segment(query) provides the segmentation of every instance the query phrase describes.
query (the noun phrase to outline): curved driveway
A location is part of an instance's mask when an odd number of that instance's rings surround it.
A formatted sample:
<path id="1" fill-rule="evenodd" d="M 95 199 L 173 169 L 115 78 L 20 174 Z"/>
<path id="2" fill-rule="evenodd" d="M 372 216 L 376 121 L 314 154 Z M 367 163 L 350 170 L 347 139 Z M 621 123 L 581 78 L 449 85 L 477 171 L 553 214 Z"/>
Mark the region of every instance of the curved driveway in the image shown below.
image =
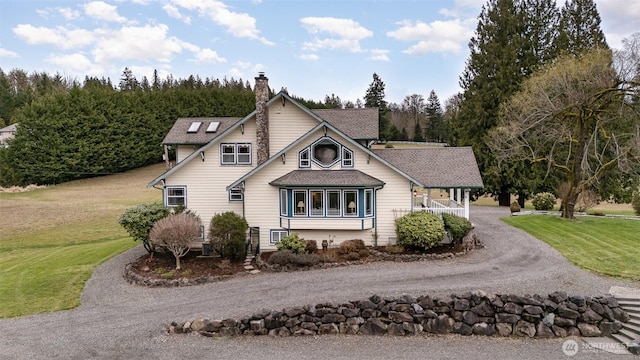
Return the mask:
<path id="1" fill-rule="evenodd" d="M 246 275 L 223 282 L 191 287 L 163 289 L 131 286 L 121 277 L 125 263 L 145 253 L 141 246 L 119 255 L 97 268 L 82 294 L 81 306 L 72 310 L 0 321 L 0 359 L 83 359 L 98 358 L 103 359 L 250 358 L 267 359 L 286 358 L 313 359 L 323 357 L 341 358 L 406 359 L 426 358 L 469 358 L 484 354 L 506 358 L 562 358 L 561 339 L 544 340 L 508 339 L 450 336 L 408 338 L 352 336 L 296 338 L 243 337 L 210 339 L 195 334 L 167 336 L 162 331 L 171 320 L 183 321 L 200 317 L 219 319 L 230 317 L 240 318 L 260 309 L 280 309 L 287 306 L 356 300 L 376 294 L 397 296 L 403 293 L 438 295 L 481 289 L 488 292 L 545 295 L 556 290 L 585 295 L 606 294 L 612 285 L 640 287 L 639 283 L 598 276 L 573 266 L 555 250 L 525 233 L 500 222 L 499 217 L 508 216 L 508 209 L 489 207 L 471 207 L 471 214 L 478 235 L 487 247 L 454 260 L 404 263 L 375 263 L 359 266 L 290 273 Z M 608 353 L 583 351 L 580 358 L 605 358 Z"/>

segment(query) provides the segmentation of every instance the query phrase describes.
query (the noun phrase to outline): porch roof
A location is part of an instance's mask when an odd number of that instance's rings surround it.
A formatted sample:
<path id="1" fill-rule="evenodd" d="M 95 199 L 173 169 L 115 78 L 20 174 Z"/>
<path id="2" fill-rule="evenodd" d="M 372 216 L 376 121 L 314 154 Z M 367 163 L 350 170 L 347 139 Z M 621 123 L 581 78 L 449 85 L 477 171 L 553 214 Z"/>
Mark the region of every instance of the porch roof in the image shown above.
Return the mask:
<path id="1" fill-rule="evenodd" d="M 358 170 L 294 170 L 270 182 L 270 185 L 279 186 L 304 187 L 380 187 L 384 186 L 384 182 Z"/>
<path id="2" fill-rule="evenodd" d="M 472 189 L 483 188 L 483 181 L 473 151 L 471 147 L 439 147 L 435 148 L 409 149 L 377 149 L 371 150 L 383 159 L 420 182 L 420 185 L 426 188 L 468 188 Z"/>

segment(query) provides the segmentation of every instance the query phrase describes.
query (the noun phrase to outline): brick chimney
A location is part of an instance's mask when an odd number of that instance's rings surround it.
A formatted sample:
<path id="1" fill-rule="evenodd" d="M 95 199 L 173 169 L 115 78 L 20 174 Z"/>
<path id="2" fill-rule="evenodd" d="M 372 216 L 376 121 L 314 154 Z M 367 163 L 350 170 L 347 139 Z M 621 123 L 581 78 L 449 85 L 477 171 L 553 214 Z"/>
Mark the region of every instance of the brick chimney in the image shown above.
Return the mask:
<path id="1" fill-rule="evenodd" d="M 254 91 L 256 99 L 256 114 L 257 160 L 257 164 L 260 165 L 266 161 L 269 157 L 269 125 L 268 110 L 266 106 L 269 96 L 268 78 L 264 76 L 264 72 L 259 72 L 259 76 L 255 78 L 255 86 Z"/>

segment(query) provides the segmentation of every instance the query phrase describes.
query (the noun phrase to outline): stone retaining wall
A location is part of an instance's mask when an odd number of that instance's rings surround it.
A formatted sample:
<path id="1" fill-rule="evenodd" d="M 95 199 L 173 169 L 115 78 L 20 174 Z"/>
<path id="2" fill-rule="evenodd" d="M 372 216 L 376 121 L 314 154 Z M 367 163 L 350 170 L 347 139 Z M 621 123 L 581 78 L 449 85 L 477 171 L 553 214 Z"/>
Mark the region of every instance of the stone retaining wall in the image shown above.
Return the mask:
<path id="1" fill-rule="evenodd" d="M 233 319 L 216 320 L 198 319 L 181 323 L 173 322 L 168 328 L 168 333 L 199 333 L 205 336 L 261 335 L 278 336 L 290 336 L 334 334 L 391 335 L 401 336 L 425 333 L 442 334 L 514 336 L 544 338 L 574 336 L 607 336 L 620 330 L 622 322 L 628 322 L 629 316 L 612 296 L 568 296 L 564 291 L 557 291 L 545 297 L 539 295 L 489 294 L 479 290 L 458 295 L 438 297 L 403 295 L 396 298 L 381 297 L 376 294 L 367 299 L 340 304 L 331 303 L 285 308 L 281 310 L 263 310 L 239 320 Z"/>

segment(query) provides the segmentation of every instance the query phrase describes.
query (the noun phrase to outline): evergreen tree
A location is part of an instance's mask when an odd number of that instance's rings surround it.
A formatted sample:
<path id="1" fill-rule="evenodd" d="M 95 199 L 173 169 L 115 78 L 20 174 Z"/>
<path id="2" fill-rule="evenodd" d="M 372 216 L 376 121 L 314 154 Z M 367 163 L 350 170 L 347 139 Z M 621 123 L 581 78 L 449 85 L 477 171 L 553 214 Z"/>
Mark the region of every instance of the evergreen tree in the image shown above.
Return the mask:
<path id="1" fill-rule="evenodd" d="M 387 102 L 384 100 L 385 96 L 385 85 L 381 78 L 375 73 L 373 73 L 373 81 L 369 86 L 364 96 L 364 107 L 368 108 L 373 107 L 377 107 L 379 111 L 379 138 L 386 140 L 390 139 L 389 124 L 389 112 L 387 106 Z"/>
<path id="2" fill-rule="evenodd" d="M 593 0 L 571 0 L 566 2 L 561 11 L 561 17 L 559 25 L 558 48 L 574 55 L 577 55 L 594 47 L 601 47 L 608 48 L 604 34 L 600 27 L 601 20 L 599 13 Z"/>
<path id="3" fill-rule="evenodd" d="M 331 96 L 327 95 L 325 97 L 325 104 L 326 108 L 335 109 L 341 109 L 342 107 L 342 102 L 340 98 L 334 94 L 331 94 Z"/>
<path id="4" fill-rule="evenodd" d="M 425 140 L 423 136 L 423 132 L 421 127 L 419 123 L 416 123 L 414 130 L 414 134 L 413 141 L 416 142 L 424 142 Z"/>
<path id="5" fill-rule="evenodd" d="M 448 138 L 448 128 L 444 117 L 444 113 L 438 97 L 434 90 L 431 91 L 427 100 L 426 108 L 427 122 L 427 126 L 425 130 L 426 134 L 425 137 L 426 141 L 439 142 L 446 142 Z"/>
<path id="6" fill-rule="evenodd" d="M 524 36 L 529 39 L 529 43 L 524 43 L 523 55 L 527 58 L 526 63 L 531 64 L 538 64 L 542 65 L 555 58 L 559 55 L 558 42 L 558 29 L 560 21 L 560 13 L 555 0 L 524 0 L 522 9 L 525 23 Z M 530 72 L 523 75 L 529 76 Z"/>
<path id="7" fill-rule="evenodd" d="M 471 54 L 459 83 L 464 90 L 464 99 L 459 110 L 455 126 L 459 128 L 457 145 L 472 145 L 485 183 L 485 191 L 498 197 L 500 205 L 508 206 L 510 201 L 510 192 L 514 190 L 513 177 L 517 175 L 512 171 L 498 171 L 495 157 L 489 149 L 486 138 L 488 131 L 497 124 L 499 106 L 513 93 L 516 92 L 523 73 L 523 62 L 522 49 L 526 40 L 523 36 L 524 24 L 522 13 L 514 0 L 491 0 L 482 8 L 475 35 L 470 41 L 469 46 Z"/>
<path id="8" fill-rule="evenodd" d="M 126 66 L 122 74 L 119 85 L 119 89 L 122 91 L 131 91 L 136 89 L 140 86 L 137 80 L 130 69 Z"/>

